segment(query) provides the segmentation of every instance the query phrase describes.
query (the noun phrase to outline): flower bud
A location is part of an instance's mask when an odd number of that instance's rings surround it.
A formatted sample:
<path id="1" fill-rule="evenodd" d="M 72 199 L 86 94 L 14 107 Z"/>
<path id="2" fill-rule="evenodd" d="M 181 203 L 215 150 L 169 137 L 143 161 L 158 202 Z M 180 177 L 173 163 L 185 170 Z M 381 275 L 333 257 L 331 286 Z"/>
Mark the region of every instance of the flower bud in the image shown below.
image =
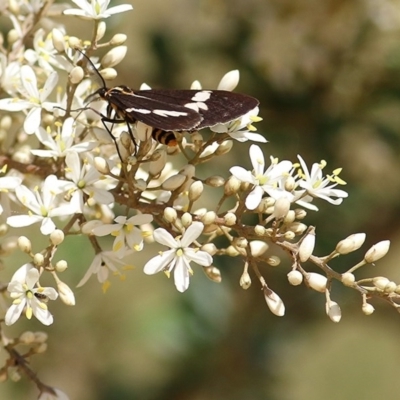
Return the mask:
<path id="1" fill-rule="evenodd" d="M 258 240 L 254 240 L 250 242 L 250 247 L 251 255 L 254 257 L 259 257 L 267 251 L 269 247 L 268 244 L 263 241 Z"/>
<path id="2" fill-rule="evenodd" d="M 189 213 L 186 212 L 182 215 L 181 220 L 183 227 L 187 228 L 188 227 L 192 224 L 192 215 Z"/>
<path id="3" fill-rule="evenodd" d="M 240 254 L 236 248 L 232 246 L 228 246 L 226 250 L 226 255 L 227 255 L 231 257 L 235 257 L 239 255 Z"/>
<path id="4" fill-rule="evenodd" d="M 277 316 L 283 316 L 285 312 L 285 308 L 284 304 L 278 295 L 266 286 L 264 286 L 263 289 L 265 299 L 268 306 L 271 312 Z"/>
<path id="5" fill-rule="evenodd" d="M 80 48 L 81 46 L 81 40 L 78 38 L 73 36 L 69 36 L 71 37 L 68 37 L 68 41 L 69 47 L 74 48 Z"/>
<path id="6" fill-rule="evenodd" d="M 211 243 L 206 243 L 208 244 L 204 244 L 201 248 L 201 250 L 206 252 L 213 256 L 214 255 L 216 254 L 217 250 L 215 244 Z"/>
<path id="7" fill-rule="evenodd" d="M 283 221 L 285 224 L 289 224 L 294 222 L 295 220 L 295 211 L 293 210 L 289 210 L 285 217 L 284 217 Z"/>
<path id="8" fill-rule="evenodd" d="M 231 176 L 225 184 L 224 189 L 224 194 L 227 196 L 231 196 L 235 194 L 239 191 L 241 185 L 241 181 L 239 181 L 236 177 L 232 176 Z"/>
<path id="9" fill-rule="evenodd" d="M 44 353 L 45 352 L 46 352 L 48 346 L 47 343 L 43 343 L 39 345 L 40 346 L 35 347 L 35 353 L 40 354 Z"/>
<path id="10" fill-rule="evenodd" d="M 104 55 L 101 61 L 101 65 L 106 68 L 109 67 L 113 67 L 121 62 L 124 58 L 126 54 L 127 50 L 127 46 L 118 46 L 113 48 Z"/>
<path id="11" fill-rule="evenodd" d="M 224 217 L 224 221 L 225 225 L 230 226 L 232 226 L 236 224 L 237 220 L 237 216 L 232 212 L 227 212 Z"/>
<path id="12" fill-rule="evenodd" d="M 289 212 L 291 203 L 287 197 L 281 197 L 275 201 L 274 210 L 273 214 L 276 220 L 284 218 L 287 214 Z"/>
<path id="13" fill-rule="evenodd" d="M 288 231 L 284 233 L 284 236 L 285 240 L 286 240 L 290 241 L 294 239 L 296 235 L 295 234 L 293 231 Z"/>
<path id="14" fill-rule="evenodd" d="M 328 316 L 333 322 L 337 323 L 340 321 L 341 317 L 341 311 L 340 306 L 335 302 L 330 300 L 326 302 L 326 312 Z"/>
<path id="15" fill-rule="evenodd" d="M 299 257 L 301 262 L 304 262 L 308 260 L 312 254 L 313 251 L 315 246 L 315 230 L 311 229 L 308 234 L 304 237 L 299 247 Z"/>
<path id="16" fill-rule="evenodd" d="M 81 82 L 84 77 L 84 72 L 81 66 L 76 66 L 74 67 L 73 67 L 69 74 L 69 79 L 72 84 L 77 84 Z"/>
<path id="17" fill-rule="evenodd" d="M 383 291 L 387 285 L 388 285 L 390 281 L 385 277 L 377 277 L 373 278 L 372 282 L 376 288 L 380 289 Z"/>
<path id="18" fill-rule="evenodd" d="M 186 176 L 181 174 L 176 174 L 166 179 L 162 185 L 162 189 L 166 190 L 171 191 L 175 190 L 184 184 L 186 180 Z"/>
<path id="19" fill-rule="evenodd" d="M 59 29 L 55 28 L 52 31 L 52 42 L 54 47 L 57 51 L 61 53 L 65 52 L 65 42 L 64 35 Z"/>
<path id="20" fill-rule="evenodd" d="M 303 280 L 303 276 L 300 272 L 296 270 L 291 270 L 287 275 L 288 280 L 291 285 L 296 286 L 301 284 Z"/>
<path id="21" fill-rule="evenodd" d="M 44 343 L 46 342 L 48 338 L 48 334 L 46 332 L 38 331 L 39 332 L 35 332 L 35 342 L 38 343 Z"/>
<path id="22" fill-rule="evenodd" d="M 188 196 L 190 201 L 193 202 L 197 200 L 202 194 L 204 189 L 203 183 L 200 181 L 196 181 L 192 183 L 189 189 L 189 193 Z"/>
<path id="23" fill-rule="evenodd" d="M 245 248 L 248 246 L 248 240 L 244 237 L 238 237 L 233 239 L 235 240 L 233 241 L 236 247 L 244 249 Z"/>
<path id="24" fill-rule="evenodd" d="M 110 173 L 110 169 L 107 162 L 104 157 L 96 156 L 98 157 L 94 157 L 94 166 L 98 172 L 99 172 L 102 174 L 107 175 Z"/>
<path id="25" fill-rule="evenodd" d="M 214 282 L 219 283 L 222 281 L 222 277 L 219 269 L 213 266 L 208 266 L 210 267 L 204 267 L 203 269 L 206 275 L 210 280 Z"/>
<path id="26" fill-rule="evenodd" d="M 266 263 L 271 266 L 274 267 L 279 266 L 281 262 L 280 258 L 277 256 L 271 256 L 267 258 Z"/>
<path id="27" fill-rule="evenodd" d="M 222 155 L 227 153 L 231 150 L 233 146 L 233 142 L 232 140 L 228 140 L 221 143 L 216 150 L 215 153 L 218 157 L 218 155 Z"/>
<path id="28" fill-rule="evenodd" d="M 177 212 L 174 208 L 170 207 L 166 207 L 164 210 L 164 219 L 168 222 L 172 222 L 176 221 L 177 217 Z"/>
<path id="29" fill-rule="evenodd" d="M 306 275 L 306 280 L 308 284 L 312 289 L 322 293 L 326 291 L 327 278 L 324 276 L 320 274 L 311 272 Z"/>
<path id="30" fill-rule="evenodd" d="M 342 281 L 344 285 L 351 287 L 355 282 L 355 277 L 353 273 L 346 272 L 348 273 L 342 273 Z"/>
<path id="31" fill-rule="evenodd" d="M 10 45 L 14 44 L 19 38 L 20 36 L 17 30 L 15 29 L 11 29 L 8 31 L 7 38 L 7 39 Z"/>
<path id="32" fill-rule="evenodd" d="M 251 286 L 251 278 L 248 272 L 246 271 L 245 270 L 240 278 L 240 282 L 239 282 L 241 287 L 246 290 Z"/>
<path id="33" fill-rule="evenodd" d="M 5 130 L 9 130 L 11 128 L 12 122 L 12 118 L 8 115 L 4 116 L 3 116 L 0 121 L 0 128 L 4 129 Z"/>
<path id="34" fill-rule="evenodd" d="M 115 34 L 110 41 L 110 43 L 112 46 L 121 45 L 126 42 L 127 38 L 127 35 L 120 33 L 116 34 Z"/>
<path id="35" fill-rule="evenodd" d="M 307 215 L 307 212 L 305 210 L 301 209 L 296 209 L 294 210 L 295 212 L 295 219 L 300 220 L 304 219 Z"/>
<path id="36" fill-rule="evenodd" d="M 157 176 L 162 172 L 166 165 L 167 159 L 167 155 L 164 149 L 157 149 L 152 155 L 151 159 L 153 160 L 149 163 L 149 172 L 150 176 Z"/>
<path id="37" fill-rule="evenodd" d="M 374 311 L 375 310 L 373 306 L 372 305 L 368 303 L 364 303 L 362 306 L 362 312 L 366 315 L 371 315 Z"/>
<path id="38" fill-rule="evenodd" d="M 216 219 L 217 216 L 215 212 L 213 211 L 207 211 L 206 214 L 201 217 L 201 223 L 202 221 L 204 225 L 209 225 L 214 223 Z"/>
<path id="39" fill-rule="evenodd" d="M 388 251 L 390 246 L 390 240 L 386 240 L 384 241 L 379 242 L 370 248 L 366 253 L 364 257 L 364 260 L 368 263 L 372 263 L 378 260 L 386 255 Z"/>
<path id="40" fill-rule="evenodd" d="M 61 260 L 57 262 L 55 266 L 55 270 L 60 273 L 65 271 L 68 267 L 67 261 L 63 260 Z"/>
<path id="41" fill-rule="evenodd" d="M 257 225 L 254 227 L 254 231 L 257 236 L 264 236 L 266 234 L 266 230 L 264 226 L 260 225 Z"/>
<path id="42" fill-rule="evenodd" d="M 32 244 L 30 240 L 26 237 L 25 236 L 21 236 L 17 239 L 17 243 L 20 250 L 28 254 L 31 253 L 32 249 Z"/>
<path id="43" fill-rule="evenodd" d="M 225 180 L 223 177 L 219 176 L 212 176 L 208 178 L 207 178 L 204 183 L 207 185 L 215 188 L 223 186 L 225 184 Z"/>
<path id="44" fill-rule="evenodd" d="M 218 86 L 218 90 L 221 90 L 232 91 L 235 89 L 239 82 L 240 77 L 239 70 L 232 70 L 225 74 L 222 78 Z"/>
<path id="45" fill-rule="evenodd" d="M 295 235 L 300 235 L 304 233 L 307 228 L 308 227 L 304 224 L 299 222 L 294 222 L 288 226 L 288 230 L 292 231 Z"/>
<path id="46" fill-rule="evenodd" d="M 295 189 L 296 185 L 295 179 L 292 176 L 288 176 L 285 182 L 284 187 L 287 192 L 291 192 Z"/>
<path id="47" fill-rule="evenodd" d="M 31 344 L 35 342 L 35 336 L 33 332 L 31 331 L 25 331 L 27 332 L 23 332 L 19 337 L 19 341 L 24 344 Z"/>
<path id="48" fill-rule="evenodd" d="M 56 280 L 58 292 L 61 300 L 67 305 L 71 306 L 75 305 L 75 299 L 74 295 L 72 291 L 67 284 L 58 279 Z"/>
<path id="49" fill-rule="evenodd" d="M 356 233 L 358 234 L 353 234 L 349 236 L 345 239 L 339 242 L 336 247 L 336 252 L 340 254 L 347 254 L 356 250 L 360 248 L 364 242 L 366 237 L 365 233 Z"/>
<path id="50" fill-rule="evenodd" d="M 40 253 L 36 253 L 33 258 L 33 262 L 35 266 L 39 266 L 39 267 L 43 265 L 44 261 L 44 256 Z"/>
<path id="51" fill-rule="evenodd" d="M 14 236 L 10 237 L 8 237 L 4 238 L 0 246 L 0 255 L 5 256 L 7 256 L 11 254 L 15 251 L 18 246 L 18 239 Z"/>
<path id="52" fill-rule="evenodd" d="M 64 241 L 64 238 L 65 236 L 63 231 L 59 229 L 55 229 L 50 235 L 50 240 L 52 244 L 56 246 L 60 244 Z"/>
<path id="53" fill-rule="evenodd" d="M 97 27 L 96 38 L 96 42 L 100 41 L 104 36 L 106 31 L 106 23 L 104 21 L 100 21 Z"/>
<path id="54" fill-rule="evenodd" d="M 105 68 L 101 70 L 98 71 L 104 80 L 114 80 L 117 76 L 117 71 L 113 68 Z"/>

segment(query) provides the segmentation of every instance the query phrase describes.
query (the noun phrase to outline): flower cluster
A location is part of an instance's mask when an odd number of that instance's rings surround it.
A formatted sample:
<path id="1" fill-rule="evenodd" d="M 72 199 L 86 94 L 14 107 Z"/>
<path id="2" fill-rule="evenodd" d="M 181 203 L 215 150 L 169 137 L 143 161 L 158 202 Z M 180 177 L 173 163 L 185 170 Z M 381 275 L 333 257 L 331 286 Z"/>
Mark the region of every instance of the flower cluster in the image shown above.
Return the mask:
<path id="1" fill-rule="evenodd" d="M 269 287 L 260 269 L 281 264 L 278 256 L 266 253 L 273 242 L 287 253 L 291 265 L 288 280 L 291 285 L 304 285 L 325 295 L 326 314 L 336 323 L 341 317 L 339 305 L 331 299 L 330 281 L 336 280 L 359 292 L 362 298 L 362 311 L 368 315 L 374 310 L 367 300 L 371 297 L 383 298 L 399 308 L 400 286 L 380 276 L 356 281 L 354 272 L 363 265 L 374 263 L 389 250 L 389 241 L 380 242 L 367 251 L 361 262 L 339 275 L 328 264 L 332 259 L 359 249 L 365 240 L 365 234 L 352 235 L 340 242 L 330 254 L 322 258 L 313 255 L 316 238 L 315 228 L 305 225 L 307 210 L 318 211 L 315 200 L 324 200 L 333 205 L 340 205 L 348 193 L 339 188 L 346 183 L 339 177 L 340 169 L 324 175 L 325 162 L 314 163 L 310 170 L 300 155 L 296 163 L 271 157 L 267 166 L 264 154 L 265 149 L 252 143 L 248 159 L 243 161 L 250 169 L 237 165 L 217 175 L 201 178 L 203 164 L 218 165 L 218 160 L 236 146 L 247 141 L 266 143 L 264 136 L 255 132 L 254 123 L 260 120 L 257 107 L 231 121 L 220 123 L 200 132 L 174 132 L 173 145 L 167 146 L 154 139 L 153 127 L 108 113 L 106 102 L 88 105 L 96 90 L 92 88 L 92 63 L 104 80 L 117 75 L 114 68 L 126 55 L 125 35 L 117 34 L 107 41 L 105 19 L 116 13 L 131 10 L 130 4 L 108 8 L 110 0 L 72 0 L 80 8 L 64 10 L 64 15 L 86 18 L 93 27 L 92 40 L 75 38 L 58 26 L 46 31 L 39 27 L 34 33 L 33 48 L 26 48 L 25 36 L 30 22 L 29 16 L 51 14 L 44 1 L 34 1 L 30 12 L 16 18 L 17 9 L 25 2 L 16 0 L 14 9 L 7 9 L 7 15 L 15 26 L 9 36 L 10 56 L 0 53 L 0 130 L 8 140 L 2 145 L 0 186 L 1 194 L 0 212 L 4 220 L 2 254 L 7 256 L 16 246 L 32 259 L 11 275 L 2 294 L 8 306 L 4 313 L 5 325 L 15 324 L 22 314 L 29 319 L 34 316 L 45 325 L 53 324 L 53 317 L 48 308 L 48 301 L 60 299 L 65 305 L 75 306 L 74 290 L 58 277 L 70 267 L 67 259 L 54 262 L 54 257 L 67 235 L 79 235 L 93 248 L 93 260 L 78 284 L 82 287 L 94 274 L 105 292 L 111 283 L 110 275 L 125 277 L 134 253 L 143 251 L 147 259 L 142 267 L 145 274 L 165 273 L 168 278 L 173 272 L 175 287 L 180 293 L 188 290 L 191 276 L 200 269 L 214 282 L 221 282 L 221 274 L 217 266 L 219 256 L 237 257 L 243 270 L 238 281 L 244 290 L 252 286 L 252 276 L 257 279 L 268 307 L 277 316 L 284 316 L 285 308 L 281 297 Z M 10 226 L 24 233 L 25 227 L 37 224 L 38 233 L 48 238 L 49 244 L 44 250 L 33 251 L 31 240 L 22 235 L 17 238 L 6 236 Z M 219 82 L 218 89 L 232 91 L 239 82 L 239 71 L 230 71 Z M 62 391 L 42 386 L 40 398 L 66 398 Z M 206 198 L 212 190 L 221 195 L 213 208 L 208 208 Z M 53 277 L 54 287 L 42 287 L 38 279 L 45 275 Z M 103 248 L 97 239 L 103 236 L 114 237 L 111 248 Z M 322 273 L 309 272 L 302 266 L 306 261 L 314 264 Z M 98 47 L 110 49 L 99 61 L 94 56 Z M 57 82 L 67 80 L 66 87 L 54 90 Z M 177 159 L 186 163 L 180 170 L 174 168 Z M 200 90 L 200 83 L 195 81 L 190 88 Z M 19 120 L 20 124 L 12 123 L 10 112 Z"/>

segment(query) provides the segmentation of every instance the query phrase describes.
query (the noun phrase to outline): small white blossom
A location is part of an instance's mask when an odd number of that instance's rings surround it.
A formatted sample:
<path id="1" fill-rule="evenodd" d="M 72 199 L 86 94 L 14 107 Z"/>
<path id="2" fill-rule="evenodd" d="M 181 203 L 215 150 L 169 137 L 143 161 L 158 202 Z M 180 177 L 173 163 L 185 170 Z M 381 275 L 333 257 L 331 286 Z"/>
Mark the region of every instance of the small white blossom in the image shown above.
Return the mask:
<path id="1" fill-rule="evenodd" d="M 156 229 L 153 234 L 156 241 L 171 248 L 169 250 L 162 252 L 157 256 L 148 261 L 144 267 L 144 272 L 149 275 L 164 271 L 168 276 L 174 268 L 174 280 L 176 288 L 179 292 L 183 292 L 187 290 L 189 286 L 189 274 L 193 273 L 189 263 L 193 261 L 202 266 L 210 266 L 212 263 L 212 256 L 208 253 L 192 247 L 189 247 L 202 233 L 204 226 L 201 222 L 194 222 L 185 232 L 181 238 L 179 237 L 174 238 L 169 232 L 162 228 Z"/>
<path id="2" fill-rule="evenodd" d="M 134 268 L 129 265 L 118 257 L 113 251 L 104 251 L 95 255 L 95 256 L 85 275 L 78 284 L 77 287 L 83 286 L 89 279 L 91 275 L 96 274 L 99 282 L 102 283 L 102 287 L 104 292 L 107 290 L 110 284 L 108 278 L 110 271 L 115 275 L 118 275 L 122 281 L 125 277 L 125 275 L 119 271 L 118 266 L 120 266 L 125 270 Z"/>
<path id="3" fill-rule="evenodd" d="M 30 320 L 33 314 L 37 319 L 45 325 L 51 325 L 54 319 L 48 310 L 46 303 L 41 300 L 46 299 L 54 300 L 57 299 L 58 295 L 57 291 L 53 288 L 49 287 L 41 287 L 38 283 L 40 273 L 32 264 L 25 264 L 15 272 L 7 288 L 10 293 L 10 297 L 14 299 L 13 303 L 6 313 L 5 322 L 8 326 L 14 324 L 19 318 L 23 310 L 25 309 L 25 315 Z"/>
<path id="4" fill-rule="evenodd" d="M 94 19 L 94 20 L 107 18 L 114 14 L 123 12 L 134 9 L 131 4 L 125 4 L 116 6 L 109 8 L 108 7 L 110 0 L 92 0 L 89 2 L 86 0 L 71 0 L 81 9 L 68 9 L 63 12 L 66 15 L 72 15 L 79 16 L 86 19 Z"/>
<path id="5" fill-rule="evenodd" d="M 24 129 L 26 133 L 31 134 L 35 132 L 39 128 L 41 121 L 41 116 L 42 108 L 50 112 L 59 104 L 46 101 L 47 98 L 54 88 L 58 80 L 58 74 L 54 71 L 49 75 L 42 89 L 38 90 L 36 76 L 34 71 L 29 65 L 25 65 L 20 68 L 21 84 L 22 86 L 21 95 L 24 99 L 18 97 L 14 98 L 7 98 L 0 100 L 0 109 L 13 112 L 15 111 L 30 110 L 25 118 Z"/>
<path id="6" fill-rule="evenodd" d="M 139 229 L 136 225 L 143 225 L 148 224 L 153 221 L 153 216 L 148 214 L 139 214 L 129 218 L 125 216 L 119 216 L 114 220 L 116 224 L 107 224 L 96 226 L 92 231 L 94 235 L 99 236 L 111 235 L 116 237 L 113 244 L 113 250 L 119 258 L 121 258 L 126 255 L 126 251 L 127 247 L 132 250 L 139 251 L 143 250 L 143 238 L 151 234 L 150 232 Z"/>
<path id="7" fill-rule="evenodd" d="M 114 196 L 108 191 L 99 187 L 101 180 L 101 174 L 91 165 L 85 163 L 81 166 L 81 161 L 79 155 L 74 152 L 68 152 L 66 158 L 66 164 L 68 168 L 67 176 L 71 181 L 67 183 L 65 188 L 72 194 L 71 202 L 76 208 L 76 212 L 84 213 L 84 204 L 90 199 L 94 199 L 97 204 L 101 204 L 108 205 L 114 202 Z"/>
<path id="8" fill-rule="evenodd" d="M 223 124 L 218 124 L 210 128 L 213 132 L 220 133 L 227 133 L 231 137 L 236 140 L 240 142 L 244 142 L 248 140 L 257 142 L 266 143 L 267 141 L 263 135 L 253 132 L 257 129 L 252 125 L 252 123 L 261 121 L 261 119 L 258 115 L 259 111 L 259 107 L 255 107 L 255 108 L 249 111 L 249 112 L 237 119 Z"/>
<path id="9" fill-rule="evenodd" d="M 51 393 L 47 391 L 43 391 L 41 392 L 39 397 L 38 400 L 69 400 L 69 398 L 64 392 L 59 389 L 55 388 L 51 388 L 54 390 L 55 394 Z"/>
<path id="10" fill-rule="evenodd" d="M 254 187 L 246 199 L 246 207 L 250 210 L 254 210 L 260 204 L 263 194 L 268 191 L 268 189 L 276 187 L 278 181 L 291 170 L 292 164 L 290 161 L 282 161 L 278 163 L 277 161 L 272 159 L 271 165 L 264 172 L 265 164 L 264 157 L 260 147 L 256 145 L 252 145 L 250 148 L 250 157 L 253 168 L 253 171 L 247 171 L 242 167 L 236 166 L 231 168 L 230 171 L 236 178 L 243 182 L 251 183 Z"/>
<path id="11" fill-rule="evenodd" d="M 47 235 L 53 232 L 57 228 L 52 220 L 52 217 L 73 215 L 74 211 L 73 206 L 69 203 L 59 203 L 55 197 L 64 191 L 67 182 L 58 180 L 55 175 L 49 175 L 45 180 L 41 189 L 36 188 L 32 191 L 23 185 L 18 186 L 15 192 L 18 199 L 21 203 L 29 209 L 29 214 L 11 216 L 7 218 L 7 224 L 13 227 L 22 227 L 31 225 L 41 221 L 41 226 L 40 230 L 43 235 Z"/>
<path id="12" fill-rule="evenodd" d="M 345 184 L 345 182 L 339 178 L 338 173 L 339 175 L 340 170 L 335 171 L 331 176 L 327 175 L 324 179 L 322 169 L 325 165 L 325 163 L 314 163 L 310 173 L 302 157 L 298 155 L 301 167 L 298 174 L 300 178 L 298 184 L 301 188 L 305 189 L 308 194 L 313 197 L 317 197 L 327 201 L 332 204 L 337 205 L 341 204 L 344 198 L 348 196 L 347 192 L 339 189 L 333 189 L 339 184 Z M 336 197 L 336 199 L 332 199 L 331 197 Z"/>
<path id="13" fill-rule="evenodd" d="M 92 149 L 98 145 L 94 142 L 83 141 L 77 144 L 74 144 L 76 126 L 75 128 L 74 118 L 70 117 L 63 122 L 61 130 L 59 125 L 58 128 L 58 132 L 54 138 L 52 136 L 50 131 L 48 131 L 41 127 L 36 130 L 36 135 L 40 142 L 48 148 L 48 150 L 44 149 L 35 149 L 31 150 L 31 153 L 40 157 L 65 157 L 70 152 L 84 152 Z"/>

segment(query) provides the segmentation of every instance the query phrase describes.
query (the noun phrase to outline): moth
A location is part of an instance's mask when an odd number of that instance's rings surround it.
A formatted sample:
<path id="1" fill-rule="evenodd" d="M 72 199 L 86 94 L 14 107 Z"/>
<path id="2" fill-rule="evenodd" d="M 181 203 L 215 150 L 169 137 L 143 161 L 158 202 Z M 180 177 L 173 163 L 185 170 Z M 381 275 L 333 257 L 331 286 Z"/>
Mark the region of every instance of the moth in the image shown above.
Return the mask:
<path id="1" fill-rule="evenodd" d="M 153 128 L 152 137 L 160 143 L 171 146 L 176 144 L 175 132 L 193 132 L 220 124 L 228 123 L 241 117 L 249 112 L 259 105 L 259 101 L 251 96 L 223 90 L 178 90 L 162 89 L 134 90 L 124 85 L 108 88 L 104 79 L 86 54 L 78 50 L 88 61 L 100 79 L 103 86 L 87 97 L 91 99 L 98 97 L 107 102 L 106 116 L 101 114 L 101 121 L 115 141 L 115 139 L 107 127 L 105 122 L 117 123 L 126 122 L 132 140 L 135 141 L 129 124 L 139 121 Z"/>

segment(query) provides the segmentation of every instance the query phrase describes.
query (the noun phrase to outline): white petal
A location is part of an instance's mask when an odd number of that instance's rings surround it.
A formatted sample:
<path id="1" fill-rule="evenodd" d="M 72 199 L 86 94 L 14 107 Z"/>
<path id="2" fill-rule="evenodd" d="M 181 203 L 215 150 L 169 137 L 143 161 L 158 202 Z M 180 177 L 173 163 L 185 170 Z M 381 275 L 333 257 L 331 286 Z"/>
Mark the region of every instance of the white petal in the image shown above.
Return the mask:
<path id="1" fill-rule="evenodd" d="M 176 248 L 178 244 L 177 245 L 177 241 L 174 238 L 169 232 L 162 228 L 157 228 L 153 233 L 154 238 L 158 243 L 162 244 L 171 248 Z"/>
<path id="2" fill-rule="evenodd" d="M 105 14 L 110 15 L 127 11 L 133 9 L 132 5 L 126 4 L 122 4 L 124 5 L 120 5 L 109 8 L 105 13 Z"/>
<path id="3" fill-rule="evenodd" d="M 54 70 L 49 76 L 47 79 L 43 88 L 40 92 L 40 100 L 41 102 L 45 101 L 54 88 L 58 81 L 58 73 Z"/>
<path id="4" fill-rule="evenodd" d="M 21 77 L 21 81 L 24 88 L 27 92 L 29 96 L 39 100 L 39 92 L 37 88 L 37 81 L 36 76 L 33 70 L 30 66 L 26 65 L 25 65 L 20 68 Z"/>
<path id="5" fill-rule="evenodd" d="M 168 250 L 170 251 L 163 252 L 162 255 L 159 255 L 151 259 L 145 264 L 144 269 L 144 273 L 148 275 L 151 275 L 157 273 L 166 269 L 171 262 L 175 257 L 175 251 L 173 250 Z"/>
<path id="6" fill-rule="evenodd" d="M 178 257 L 177 260 L 174 271 L 174 282 L 176 287 L 179 292 L 183 292 L 187 290 L 189 286 L 190 281 L 189 276 L 189 272 L 188 268 L 189 266 L 184 258 L 185 257 Z"/>
<path id="7" fill-rule="evenodd" d="M 32 107 L 31 103 L 27 101 L 18 99 L 7 98 L 5 99 L 1 99 L 0 102 L 0 108 L 1 110 L 14 111 L 19 111 Z"/>
<path id="8" fill-rule="evenodd" d="M 262 151 L 260 147 L 256 145 L 251 145 L 249 152 L 253 168 L 256 176 L 264 173 L 265 163 L 264 156 Z"/>
<path id="9" fill-rule="evenodd" d="M 54 223 L 51 219 L 52 218 L 45 217 L 47 218 L 43 218 L 43 219 L 40 230 L 43 235 L 48 235 L 52 233 L 56 228 L 55 224 Z"/>
<path id="10" fill-rule="evenodd" d="M 28 226 L 34 224 L 34 223 L 42 221 L 43 217 L 35 215 L 20 215 L 16 216 L 11 216 L 7 218 L 7 224 L 11 226 L 12 227 L 16 227 L 16 228 Z"/>
<path id="11" fill-rule="evenodd" d="M 190 248 L 186 248 L 184 252 L 186 257 L 189 259 L 202 266 L 209 266 L 212 264 L 213 260 L 212 256 L 208 253 L 204 251 L 197 251 L 196 249 Z"/>
<path id="12" fill-rule="evenodd" d="M 33 107 L 29 112 L 24 122 L 24 129 L 27 134 L 32 134 L 39 128 L 41 120 L 41 108 L 39 107 Z"/>
<path id="13" fill-rule="evenodd" d="M 247 209 L 249 210 L 253 210 L 258 207 L 261 201 L 263 193 L 264 193 L 263 189 L 259 186 L 256 186 L 251 193 L 247 196 L 245 204 Z"/>
<path id="14" fill-rule="evenodd" d="M 204 227 L 203 223 L 199 222 L 194 222 L 188 227 L 183 236 L 181 240 L 181 243 L 182 247 L 188 247 L 195 240 L 200 236 L 203 231 Z"/>
<path id="15" fill-rule="evenodd" d="M 244 182 L 246 182 L 254 184 L 256 183 L 255 179 L 251 172 L 244 169 L 244 168 L 237 166 L 235 166 L 231 168 L 230 169 L 231 174 L 241 181 Z"/>
<path id="16" fill-rule="evenodd" d="M 22 300 L 20 304 L 15 304 L 11 305 L 9 309 L 7 311 L 5 317 L 5 321 L 6 325 L 11 325 L 15 323 L 19 318 L 24 308 L 26 303 L 25 299 Z"/>

